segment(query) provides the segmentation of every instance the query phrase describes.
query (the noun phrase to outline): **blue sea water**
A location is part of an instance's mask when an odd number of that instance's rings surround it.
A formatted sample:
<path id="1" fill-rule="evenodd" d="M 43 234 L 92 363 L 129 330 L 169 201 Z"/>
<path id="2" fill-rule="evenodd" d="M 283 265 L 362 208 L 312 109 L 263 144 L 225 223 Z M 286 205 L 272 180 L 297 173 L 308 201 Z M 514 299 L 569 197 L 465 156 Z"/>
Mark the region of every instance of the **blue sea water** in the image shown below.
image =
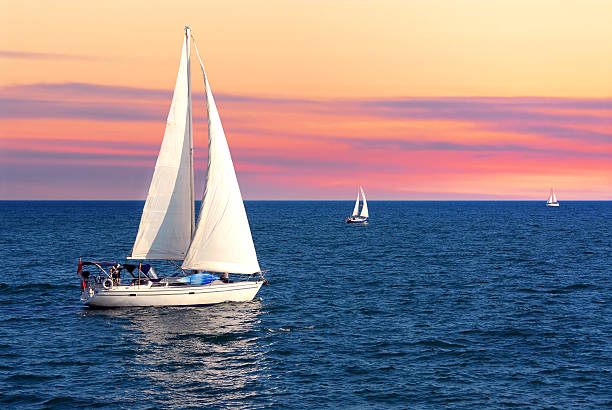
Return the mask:
<path id="1" fill-rule="evenodd" d="M 189 308 L 142 308 L 91 310 L 79 305 L 79 282 L 75 272 L 79 256 L 120 261 L 130 252 L 143 202 L 0 202 L 0 249 L 3 269 L 0 278 L 0 407 L 7 408 L 179 408 L 207 406 L 213 408 L 336 408 L 340 407 L 397 408 L 583 408 L 612 407 L 612 202 L 562 202 L 559 208 L 547 208 L 540 202 L 371 202 L 369 225 L 346 225 L 343 220 L 352 209 L 352 202 L 245 202 L 260 263 L 272 285 L 262 289 L 253 302 Z"/>

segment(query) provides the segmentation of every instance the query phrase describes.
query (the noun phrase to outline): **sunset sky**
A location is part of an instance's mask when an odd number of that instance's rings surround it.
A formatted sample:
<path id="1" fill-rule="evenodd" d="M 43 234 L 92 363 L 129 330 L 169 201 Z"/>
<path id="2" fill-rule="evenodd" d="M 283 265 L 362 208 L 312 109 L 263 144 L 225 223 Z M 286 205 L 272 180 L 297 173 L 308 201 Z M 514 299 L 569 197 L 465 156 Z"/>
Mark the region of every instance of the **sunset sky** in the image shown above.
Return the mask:
<path id="1" fill-rule="evenodd" d="M 218 105 L 245 199 L 353 199 L 358 183 L 365 187 L 369 199 L 516 199 L 545 200 L 552 186 L 560 200 L 612 200 L 612 1 L 602 0 L 472 0 L 234 1 L 158 1 L 0 0 L 0 199 L 145 199 L 161 141 L 177 71 L 185 25 L 191 25 Z M 206 129 L 202 76 L 193 64 L 196 195 L 201 196 L 206 156 Z"/>

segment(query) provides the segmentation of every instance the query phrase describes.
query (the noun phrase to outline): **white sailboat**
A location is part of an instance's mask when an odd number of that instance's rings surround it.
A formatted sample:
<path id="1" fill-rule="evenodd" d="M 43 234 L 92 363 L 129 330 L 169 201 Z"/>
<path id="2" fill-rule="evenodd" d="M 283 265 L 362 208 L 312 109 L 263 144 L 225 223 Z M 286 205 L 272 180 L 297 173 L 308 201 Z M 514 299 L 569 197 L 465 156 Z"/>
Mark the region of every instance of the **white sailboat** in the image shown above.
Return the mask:
<path id="1" fill-rule="evenodd" d="M 546 206 L 551 207 L 558 207 L 559 205 L 555 194 L 552 188 L 551 188 L 549 196 L 547 200 Z"/>
<path id="2" fill-rule="evenodd" d="M 119 264 L 108 262 L 79 262 L 82 292 L 81 299 L 86 305 L 105 307 L 132 306 L 169 306 L 203 305 L 231 301 L 251 301 L 265 281 L 259 265 L 247 217 L 227 142 L 209 83 L 196 44 L 189 27 L 185 27 L 185 32 L 178 74 L 163 139 L 132 252 L 128 259 L 169 261 L 179 268 L 177 276 L 159 278 L 149 263 Z M 208 121 L 208 161 L 205 190 L 197 223 L 195 219 L 194 184 L 190 54 L 190 45 L 192 40 L 204 79 Z M 82 265 L 94 265 L 101 271 L 97 276 L 83 271 Z M 238 274 L 244 280 L 230 281 L 230 273 L 234 279 Z M 122 278 L 121 273 L 129 273 L 130 277 Z"/>
<path id="3" fill-rule="evenodd" d="M 368 208 L 365 194 L 363 189 L 360 185 L 357 192 L 357 197 L 353 211 L 350 217 L 347 218 L 346 223 L 359 223 L 363 224 L 367 223 L 367 220 L 369 216 Z M 361 212 L 359 212 L 359 205 L 360 193 L 363 201 L 362 209 L 361 207 Z"/>

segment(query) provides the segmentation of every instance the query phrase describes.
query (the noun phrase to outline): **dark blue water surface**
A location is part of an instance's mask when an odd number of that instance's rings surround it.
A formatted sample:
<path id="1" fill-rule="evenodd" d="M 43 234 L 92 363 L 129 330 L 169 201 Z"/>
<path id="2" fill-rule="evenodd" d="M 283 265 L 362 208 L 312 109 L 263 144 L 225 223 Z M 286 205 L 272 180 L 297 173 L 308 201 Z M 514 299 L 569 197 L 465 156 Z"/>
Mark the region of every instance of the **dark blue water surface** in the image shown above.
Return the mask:
<path id="1" fill-rule="evenodd" d="M 343 223 L 353 204 L 348 202 L 246 202 L 260 263 L 272 285 L 262 289 L 253 302 L 189 308 L 142 308 L 90 310 L 79 305 L 79 282 L 75 272 L 79 256 L 122 260 L 129 252 L 139 223 L 143 202 L 0 202 L 1 229 L 0 326 L 0 407 L 102 407 L 106 408 L 215 407 L 252 408 L 273 406 L 307 408 L 336 407 L 421 408 L 523 407 L 582 408 L 612 406 L 612 202 L 563 202 L 557 210 L 538 202 L 370 202 L 371 224 L 364 226 Z"/>

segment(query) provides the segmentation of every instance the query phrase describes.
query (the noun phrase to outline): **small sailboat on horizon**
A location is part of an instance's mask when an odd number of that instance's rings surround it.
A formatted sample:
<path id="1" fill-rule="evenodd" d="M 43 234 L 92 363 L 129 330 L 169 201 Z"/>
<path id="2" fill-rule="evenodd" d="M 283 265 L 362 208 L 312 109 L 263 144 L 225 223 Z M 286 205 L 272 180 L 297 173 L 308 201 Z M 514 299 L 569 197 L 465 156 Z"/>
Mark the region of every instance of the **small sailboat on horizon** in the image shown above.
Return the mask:
<path id="1" fill-rule="evenodd" d="M 546 206 L 549 207 L 558 207 L 559 205 L 559 204 L 553 189 L 551 188 L 549 196 L 547 200 Z"/>
<path id="2" fill-rule="evenodd" d="M 145 306 L 183 306 L 206 305 L 230 301 L 251 301 L 266 281 L 259 265 L 245 209 L 228 145 L 210 86 L 196 44 L 189 27 L 185 27 L 180 64 L 165 131 L 131 255 L 127 259 L 140 261 L 126 264 L 102 261 L 80 261 L 77 272 L 81 279 L 81 301 L 88 306 L 101 307 Z M 195 217 L 190 52 L 191 41 L 193 43 L 204 79 L 208 128 L 208 158 L 205 189 L 197 222 Z M 172 274 L 160 277 L 148 261 L 167 261 L 174 265 Z M 95 275 L 83 270 L 84 266 L 95 266 L 99 271 Z"/>
<path id="3" fill-rule="evenodd" d="M 353 211 L 351 216 L 346 219 L 346 223 L 359 224 L 366 224 L 369 216 L 369 213 L 365 194 L 363 189 L 360 185 L 357 192 L 357 197 Z M 360 193 L 363 201 L 361 212 L 359 212 L 359 207 Z"/>

